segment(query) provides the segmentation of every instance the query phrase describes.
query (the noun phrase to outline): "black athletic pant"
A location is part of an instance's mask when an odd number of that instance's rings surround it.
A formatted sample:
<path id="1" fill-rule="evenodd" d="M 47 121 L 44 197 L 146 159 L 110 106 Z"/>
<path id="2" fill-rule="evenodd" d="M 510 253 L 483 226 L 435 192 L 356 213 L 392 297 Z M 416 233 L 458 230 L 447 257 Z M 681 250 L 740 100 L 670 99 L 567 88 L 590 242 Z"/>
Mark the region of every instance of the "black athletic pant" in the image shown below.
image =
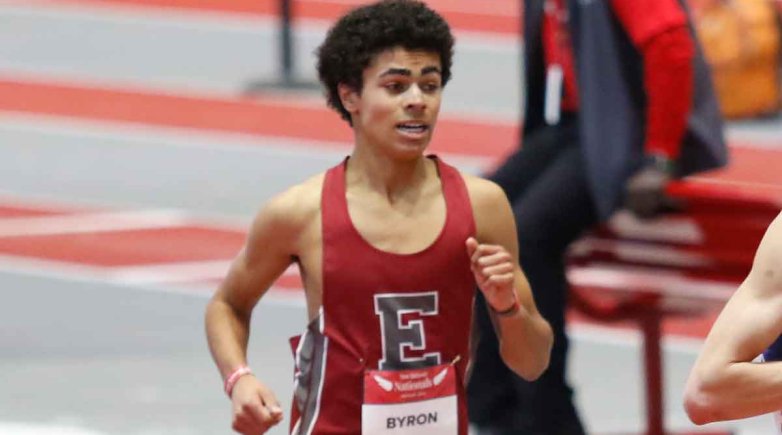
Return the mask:
<path id="1" fill-rule="evenodd" d="M 517 224 L 521 266 L 530 283 L 537 306 L 554 331 L 554 344 L 549 368 L 536 382 L 526 382 L 506 368 L 499 355 L 497 338 L 488 316 L 484 300 L 479 291 L 476 306 L 476 323 L 479 329 L 480 337 L 468 390 L 469 420 L 482 429 L 482 433 L 504 435 L 578 435 L 584 433 L 572 400 L 572 390 L 566 381 L 565 372 L 568 341 L 565 332 L 565 312 L 568 286 L 565 275 L 564 255 L 570 243 L 598 221 L 588 188 L 584 162 L 578 142 L 577 123 L 573 118 L 566 118 L 560 125 L 541 128 L 525 138 L 523 147 L 510 157 L 490 178 L 504 189 L 512 205 Z"/>

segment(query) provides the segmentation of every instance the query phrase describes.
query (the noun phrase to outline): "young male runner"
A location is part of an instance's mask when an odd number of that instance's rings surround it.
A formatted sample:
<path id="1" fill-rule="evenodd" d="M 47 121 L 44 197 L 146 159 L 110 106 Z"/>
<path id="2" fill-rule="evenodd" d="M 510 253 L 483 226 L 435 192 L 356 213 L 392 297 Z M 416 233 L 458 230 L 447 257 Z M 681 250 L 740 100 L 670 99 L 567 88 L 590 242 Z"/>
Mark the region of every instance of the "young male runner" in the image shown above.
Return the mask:
<path id="1" fill-rule="evenodd" d="M 443 90 L 451 75 L 453 38 L 445 20 L 419 1 L 388 0 L 361 7 L 339 19 L 318 51 L 318 74 L 327 91 L 327 101 L 354 129 L 354 147 L 350 156 L 331 169 L 277 195 L 262 208 L 252 224 L 245 245 L 206 310 L 207 339 L 233 405 L 233 429 L 245 435 L 263 433 L 284 418 L 274 393 L 248 371 L 246 357 L 251 311 L 269 287 L 294 261 L 301 268 L 310 322 L 296 344 L 296 362 L 291 434 L 393 433 L 467 434 L 467 419 L 464 383 L 469 362 L 472 311 L 476 282 L 486 299 L 501 342 L 500 351 L 506 364 L 525 379 L 536 379 L 547 366 L 552 342 L 551 328 L 536 310 L 527 281 L 519 267 L 514 217 L 503 191 L 492 182 L 460 173 L 437 157 L 424 155 L 435 128 Z"/>

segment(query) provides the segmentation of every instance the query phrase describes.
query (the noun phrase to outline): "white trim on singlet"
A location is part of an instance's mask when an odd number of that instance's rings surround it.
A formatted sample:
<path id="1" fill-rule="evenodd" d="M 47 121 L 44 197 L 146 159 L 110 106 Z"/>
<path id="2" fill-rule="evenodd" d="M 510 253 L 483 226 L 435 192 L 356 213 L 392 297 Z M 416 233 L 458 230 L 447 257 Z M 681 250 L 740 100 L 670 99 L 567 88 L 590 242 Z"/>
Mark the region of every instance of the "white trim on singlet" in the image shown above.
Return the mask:
<path id="1" fill-rule="evenodd" d="M 310 334 L 309 330 L 305 330 L 301 336 L 298 343 L 295 352 L 294 359 L 294 363 L 297 370 L 301 371 L 301 354 L 302 348 L 304 343 L 307 338 L 308 334 Z M 296 376 L 294 376 L 294 393 L 298 385 L 299 378 Z"/>
<path id="2" fill-rule="evenodd" d="M 324 334 L 323 341 L 324 339 L 321 371 L 322 375 L 321 375 L 317 393 L 316 400 L 315 410 L 311 420 L 310 425 L 307 431 L 306 430 L 306 435 L 311 435 L 316 425 L 319 414 L 322 395 L 323 386 L 327 377 L 326 372 L 326 366 L 328 350 L 328 346 L 329 342 L 328 338 Z"/>
<path id="3" fill-rule="evenodd" d="M 301 421 L 302 421 L 301 416 L 300 416 L 296 422 L 291 432 L 291 434 L 293 434 L 295 435 L 299 433 Z"/>
<path id="4" fill-rule="evenodd" d="M 319 314 L 319 333 L 325 337 L 325 314 L 323 305 L 320 306 L 318 316 Z"/>

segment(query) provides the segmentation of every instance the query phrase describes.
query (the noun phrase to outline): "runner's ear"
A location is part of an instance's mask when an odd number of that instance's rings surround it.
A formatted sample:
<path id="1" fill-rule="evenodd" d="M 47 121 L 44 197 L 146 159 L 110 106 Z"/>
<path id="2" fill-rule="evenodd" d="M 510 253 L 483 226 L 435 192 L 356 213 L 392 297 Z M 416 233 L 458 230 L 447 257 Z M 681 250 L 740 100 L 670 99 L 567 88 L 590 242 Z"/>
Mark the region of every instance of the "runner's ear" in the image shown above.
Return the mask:
<path id="1" fill-rule="evenodd" d="M 338 93 L 342 104 L 345 109 L 351 114 L 355 113 L 358 109 L 358 105 L 359 95 L 357 91 L 352 87 L 346 84 L 338 84 Z"/>

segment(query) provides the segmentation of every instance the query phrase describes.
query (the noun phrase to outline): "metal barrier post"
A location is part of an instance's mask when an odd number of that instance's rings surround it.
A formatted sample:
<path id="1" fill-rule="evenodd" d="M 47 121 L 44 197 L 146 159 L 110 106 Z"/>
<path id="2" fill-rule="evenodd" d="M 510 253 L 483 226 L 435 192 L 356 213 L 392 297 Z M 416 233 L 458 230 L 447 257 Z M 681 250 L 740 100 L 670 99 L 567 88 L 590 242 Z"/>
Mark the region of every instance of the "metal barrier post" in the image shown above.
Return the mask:
<path id="1" fill-rule="evenodd" d="M 297 76 L 295 68 L 293 34 L 292 23 L 294 14 L 293 13 L 293 0 L 279 0 L 279 33 L 278 38 L 280 55 L 279 76 L 277 80 L 269 81 L 262 80 L 252 82 L 245 88 L 245 93 L 250 94 L 270 89 L 289 89 L 310 90 L 319 89 L 319 85 L 316 81 L 308 80 L 300 80 Z"/>
<path id="2" fill-rule="evenodd" d="M 282 80 L 287 83 L 293 81 L 294 67 L 292 34 L 291 23 L 292 17 L 291 4 L 291 0 L 280 0 L 280 51 L 282 70 Z"/>

